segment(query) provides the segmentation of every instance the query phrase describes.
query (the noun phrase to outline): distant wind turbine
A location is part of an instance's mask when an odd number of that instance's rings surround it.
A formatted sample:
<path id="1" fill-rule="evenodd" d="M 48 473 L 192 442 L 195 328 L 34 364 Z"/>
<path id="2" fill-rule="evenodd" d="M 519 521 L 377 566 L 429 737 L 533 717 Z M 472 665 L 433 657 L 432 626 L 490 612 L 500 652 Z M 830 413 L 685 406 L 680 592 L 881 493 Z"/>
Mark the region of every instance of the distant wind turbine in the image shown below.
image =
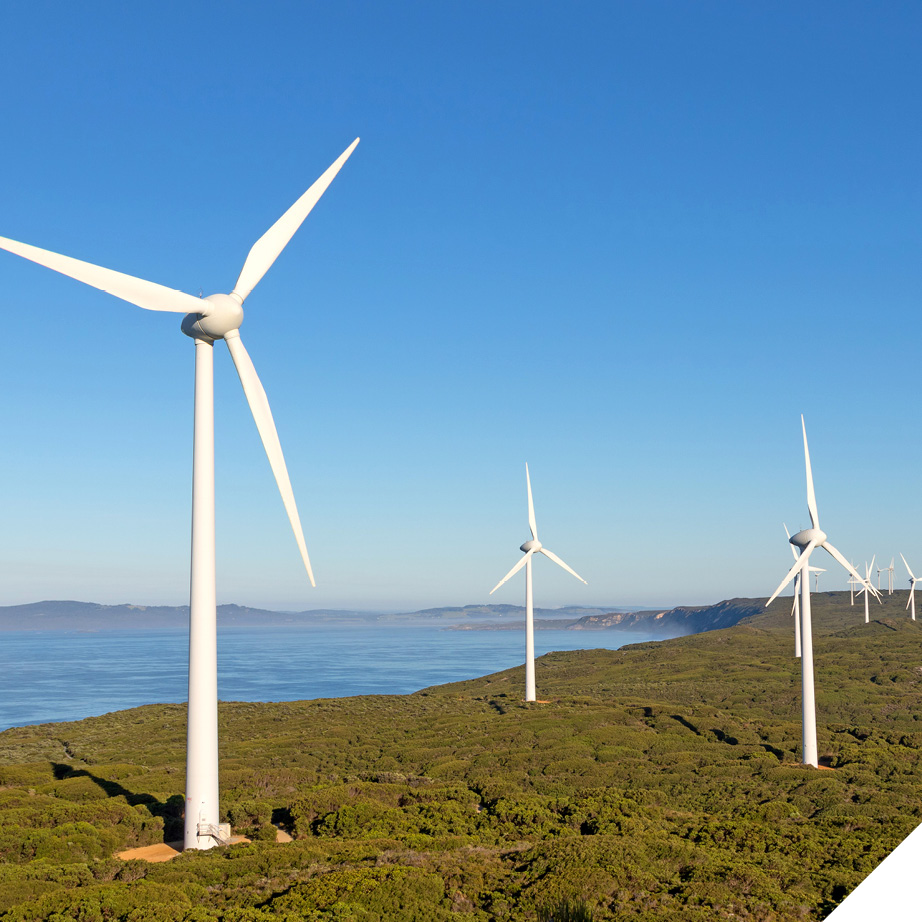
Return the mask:
<path id="1" fill-rule="evenodd" d="M 809 567 L 810 571 L 814 574 L 815 583 L 814 584 L 814 592 L 818 592 L 818 581 L 819 573 L 826 572 L 825 568 Z"/>
<path id="2" fill-rule="evenodd" d="M 526 462 L 526 475 L 529 525 L 532 539 L 525 542 L 520 549 L 526 554 L 490 592 L 490 596 L 524 566 L 526 570 L 526 660 L 525 664 L 526 680 L 526 691 L 525 700 L 531 702 L 536 701 L 535 682 L 532 560 L 535 553 L 540 552 L 588 586 L 587 582 L 556 555 L 542 545 L 538 538 L 529 471 Z"/>
<path id="3" fill-rule="evenodd" d="M 869 623 L 869 594 L 867 588 L 862 588 L 859 592 L 859 596 L 864 594 L 865 623 Z M 869 580 L 874 568 L 874 562 L 876 558 L 875 554 L 871 562 L 870 566 L 865 562 L 865 582 L 869 585 Z"/>
<path id="4" fill-rule="evenodd" d="M 891 558 L 891 563 L 887 569 L 888 573 L 888 594 L 893 594 L 893 588 L 894 570 L 895 558 Z"/>
<path id="5" fill-rule="evenodd" d="M 907 604 L 907 608 L 911 608 L 911 620 L 915 621 L 916 619 L 915 615 L 914 594 L 915 583 L 919 581 L 920 578 L 915 578 L 905 558 L 901 552 L 901 557 L 909 574 L 910 580 L 910 584 L 909 599 Z"/>
<path id="6" fill-rule="evenodd" d="M 803 763 L 818 767 L 816 727 L 814 672 L 809 581 L 808 575 L 801 580 L 801 614 Z M 800 554 L 794 565 L 766 604 L 770 605 L 783 589 L 801 572 L 807 570 L 811 553 L 817 547 L 822 547 L 838 562 L 864 585 L 865 581 L 861 579 L 841 553 L 828 542 L 826 533 L 820 529 L 809 453 L 804 421 L 802 416 L 802 424 L 805 458 L 807 490 L 807 504 L 812 526 L 790 537 L 790 543 L 800 549 Z"/>
<path id="7" fill-rule="evenodd" d="M 251 248 L 233 290 L 228 294 L 214 294 L 202 299 L 161 285 L 1 237 L 0 247 L 142 308 L 184 314 L 181 329 L 195 344 L 189 679 L 184 847 L 202 849 L 226 842 L 230 829 L 219 822 L 216 626 L 213 343 L 217 340 L 225 340 L 279 489 L 310 583 L 315 584 L 290 481 L 267 397 L 238 332 L 243 320 L 242 304 L 280 254 L 358 144 L 358 138 Z"/>

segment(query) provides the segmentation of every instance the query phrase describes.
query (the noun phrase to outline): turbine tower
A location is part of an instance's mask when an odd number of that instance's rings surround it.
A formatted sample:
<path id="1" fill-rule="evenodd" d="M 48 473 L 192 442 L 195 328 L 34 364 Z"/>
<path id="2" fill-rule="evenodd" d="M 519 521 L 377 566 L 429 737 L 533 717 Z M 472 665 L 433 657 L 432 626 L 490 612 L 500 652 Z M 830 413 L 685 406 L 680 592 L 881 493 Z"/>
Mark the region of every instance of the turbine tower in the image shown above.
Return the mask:
<path id="1" fill-rule="evenodd" d="M 525 665 L 526 687 L 525 701 L 530 702 L 536 701 L 535 682 L 532 560 L 535 553 L 540 552 L 588 586 L 587 582 L 556 555 L 541 544 L 538 537 L 528 466 L 526 462 L 526 475 L 529 525 L 532 537 L 519 548 L 526 554 L 490 592 L 490 596 L 524 566 L 526 570 L 526 589 L 525 593 L 526 621 L 526 658 Z"/>
<path id="2" fill-rule="evenodd" d="M 217 665 L 216 640 L 213 343 L 223 338 L 232 358 L 283 501 L 305 569 L 312 585 L 314 580 L 290 481 L 266 395 L 239 334 L 244 302 L 300 226 L 358 144 L 358 138 L 251 248 L 233 290 L 228 294 L 214 294 L 202 299 L 144 280 L 2 237 L 0 247 L 142 308 L 183 314 L 181 330 L 195 341 L 192 527 L 190 596 L 189 679 L 184 848 L 207 848 L 226 842 L 229 829 L 220 825 L 218 779 Z"/>
<path id="3" fill-rule="evenodd" d="M 907 604 L 907 608 L 911 608 L 911 620 L 916 621 L 915 613 L 914 594 L 915 583 L 920 580 L 914 576 L 904 556 L 901 553 L 901 557 L 909 574 L 910 580 L 910 584 L 909 599 Z"/>
<path id="4" fill-rule="evenodd" d="M 803 763 L 818 767 L 816 732 L 816 718 L 809 578 L 809 558 L 815 547 L 822 547 L 849 572 L 865 584 L 841 553 L 828 542 L 826 533 L 820 529 L 804 420 L 801 416 L 804 445 L 807 489 L 807 504 L 812 526 L 790 537 L 790 543 L 801 550 L 798 559 L 766 604 L 766 608 L 800 572 L 805 571 L 801 584 L 802 715 L 803 729 Z"/>
<path id="5" fill-rule="evenodd" d="M 891 558 L 891 563 L 887 569 L 888 573 L 888 594 L 893 595 L 893 586 L 894 570 L 895 558 Z"/>

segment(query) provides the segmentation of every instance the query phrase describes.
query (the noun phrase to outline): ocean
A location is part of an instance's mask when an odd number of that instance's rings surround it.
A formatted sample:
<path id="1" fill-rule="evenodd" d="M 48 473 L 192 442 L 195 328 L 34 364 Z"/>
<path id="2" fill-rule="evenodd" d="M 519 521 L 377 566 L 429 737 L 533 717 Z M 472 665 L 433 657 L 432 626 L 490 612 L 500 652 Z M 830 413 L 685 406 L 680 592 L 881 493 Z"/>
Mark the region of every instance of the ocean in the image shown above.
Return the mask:
<path id="1" fill-rule="evenodd" d="M 219 698 L 227 701 L 278 701 L 374 694 L 406 694 L 433 685 L 474 678 L 524 663 L 524 635 L 522 631 L 449 631 L 437 626 L 302 626 L 218 628 Z M 0 631 L 0 729 L 31 724 L 75 720 L 145 704 L 185 702 L 187 695 L 187 630 L 134 630 L 115 631 Z M 611 649 L 655 638 L 643 632 L 540 630 L 535 633 L 536 657 L 550 651 L 600 648 Z"/>

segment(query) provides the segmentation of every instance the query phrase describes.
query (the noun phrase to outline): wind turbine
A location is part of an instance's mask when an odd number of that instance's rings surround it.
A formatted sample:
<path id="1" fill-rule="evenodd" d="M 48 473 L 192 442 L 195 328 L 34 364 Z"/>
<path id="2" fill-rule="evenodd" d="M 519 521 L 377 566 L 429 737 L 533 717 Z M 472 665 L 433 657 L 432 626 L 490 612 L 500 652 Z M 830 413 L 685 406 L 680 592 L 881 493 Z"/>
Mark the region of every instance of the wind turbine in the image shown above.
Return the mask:
<path id="1" fill-rule="evenodd" d="M 814 574 L 815 583 L 814 584 L 814 592 L 818 592 L 818 577 L 820 572 L 826 572 L 825 568 L 809 567 L 810 571 Z"/>
<path id="2" fill-rule="evenodd" d="M 357 138 L 343 153 L 252 247 L 230 294 L 214 294 L 202 299 L 144 280 L 2 237 L 0 247 L 142 308 L 184 314 L 180 329 L 195 342 L 192 528 L 190 598 L 189 683 L 184 848 L 208 848 L 227 841 L 228 827 L 220 825 L 218 783 L 217 673 L 216 634 L 213 343 L 224 339 L 239 377 L 284 504 L 310 583 L 315 584 L 290 481 L 267 397 L 238 332 L 243 319 L 242 304 L 280 254 L 358 144 Z"/>
<path id="3" fill-rule="evenodd" d="M 863 594 L 864 596 L 865 623 L 869 623 L 869 604 L 867 588 L 862 588 L 859 592 L 859 596 Z M 865 582 L 869 584 L 870 577 L 873 571 L 876 555 L 873 556 L 870 566 L 865 562 Z"/>
<path id="4" fill-rule="evenodd" d="M 915 621 L 916 619 L 915 615 L 914 594 L 915 583 L 919 581 L 920 578 L 915 578 L 904 556 L 901 553 L 901 557 L 909 574 L 910 580 L 909 600 L 907 604 L 907 608 L 911 608 L 911 620 Z"/>
<path id="5" fill-rule="evenodd" d="M 818 767 L 816 727 L 814 672 L 809 581 L 808 570 L 801 582 L 802 715 L 803 729 L 803 763 Z M 804 445 L 807 489 L 807 505 L 813 527 L 801 531 L 790 538 L 790 543 L 801 550 L 798 559 L 766 604 L 766 608 L 798 574 L 808 568 L 810 556 L 816 547 L 822 547 L 849 572 L 865 584 L 841 553 L 828 542 L 826 533 L 820 529 L 809 453 L 804 421 L 802 416 L 802 425 Z"/>
<path id="6" fill-rule="evenodd" d="M 526 682 L 526 690 L 525 701 L 530 702 L 536 701 L 535 682 L 532 559 L 535 553 L 540 552 L 588 586 L 587 582 L 556 555 L 541 544 L 538 537 L 528 466 L 526 462 L 526 475 L 529 525 L 532 537 L 519 548 L 526 554 L 490 592 L 490 596 L 524 566 L 526 570 L 526 660 L 525 664 Z"/>
<path id="7" fill-rule="evenodd" d="M 854 606 L 854 595 L 856 582 L 853 576 L 849 576 L 848 583 L 850 587 L 850 602 L 851 606 Z"/>
<path id="8" fill-rule="evenodd" d="M 887 569 L 888 573 L 888 594 L 893 594 L 893 586 L 894 570 L 895 558 L 891 558 L 891 563 Z"/>

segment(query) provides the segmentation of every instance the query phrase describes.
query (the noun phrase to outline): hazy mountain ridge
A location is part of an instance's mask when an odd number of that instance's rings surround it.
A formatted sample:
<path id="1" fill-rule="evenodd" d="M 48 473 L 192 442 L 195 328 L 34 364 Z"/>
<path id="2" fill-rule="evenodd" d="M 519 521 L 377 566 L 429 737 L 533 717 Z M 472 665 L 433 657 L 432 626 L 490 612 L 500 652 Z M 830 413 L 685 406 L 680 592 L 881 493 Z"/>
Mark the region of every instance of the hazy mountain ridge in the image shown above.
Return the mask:
<path id="1" fill-rule="evenodd" d="M 71 600 L 47 600 L 40 602 L 0 607 L 0 630 L 68 630 L 89 631 L 119 629 L 183 628 L 188 625 L 189 606 L 151 606 L 128 604 L 109 605 Z M 326 609 L 314 609 L 297 612 L 268 610 L 233 604 L 218 605 L 218 624 L 241 626 L 279 626 L 359 623 L 408 624 L 415 622 L 453 622 L 482 619 L 524 619 L 524 607 L 512 605 L 471 605 L 460 607 L 431 608 L 412 612 L 362 611 Z M 603 615 L 617 609 L 567 606 L 556 609 L 535 609 L 536 618 L 555 619 L 569 623 L 582 617 Z"/>
<path id="2" fill-rule="evenodd" d="M 688 635 L 726 628 L 741 623 L 778 625 L 789 620 L 791 597 L 781 597 L 767 610 L 763 598 L 733 598 L 710 605 L 627 611 L 623 609 L 574 606 L 535 609 L 536 629 L 615 630 L 646 633 L 664 638 Z M 448 630 L 517 630 L 524 626 L 524 607 L 506 604 L 433 608 L 403 613 L 322 609 L 293 612 L 274 611 L 231 604 L 218 606 L 218 623 L 227 626 L 306 626 L 361 624 L 396 625 L 441 624 Z M 107 605 L 75 601 L 47 601 L 0 608 L 0 630 L 68 630 L 89 631 L 119 629 L 184 628 L 188 625 L 188 606 Z M 863 620 L 863 606 L 848 606 L 848 592 L 831 592 L 812 595 L 814 630 L 832 629 L 825 620 L 836 611 L 835 621 L 841 629 L 841 613 L 846 611 L 858 622 Z M 881 598 L 887 614 L 898 618 L 906 603 L 907 591 L 900 590 Z M 883 613 L 878 603 L 873 603 L 876 618 Z"/>

